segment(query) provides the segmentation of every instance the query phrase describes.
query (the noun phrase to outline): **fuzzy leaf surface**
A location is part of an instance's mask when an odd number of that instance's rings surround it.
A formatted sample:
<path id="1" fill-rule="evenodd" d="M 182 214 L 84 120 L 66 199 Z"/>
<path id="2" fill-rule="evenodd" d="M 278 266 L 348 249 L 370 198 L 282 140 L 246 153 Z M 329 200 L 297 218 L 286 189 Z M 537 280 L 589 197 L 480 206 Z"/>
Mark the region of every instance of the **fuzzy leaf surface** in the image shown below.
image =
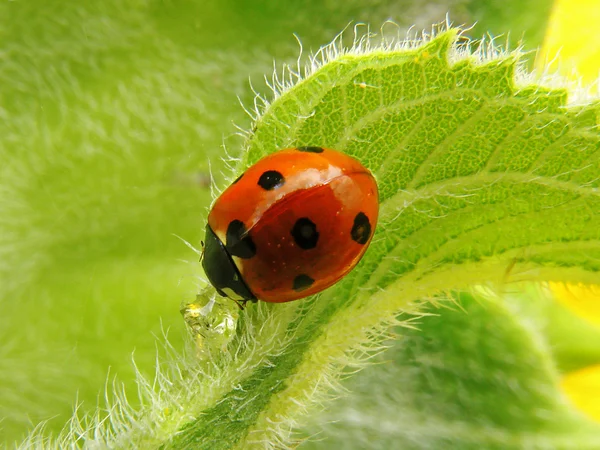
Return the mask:
<path id="1" fill-rule="evenodd" d="M 370 50 L 338 55 L 295 85 L 287 87 L 258 117 L 237 172 L 279 148 L 314 145 L 342 150 L 362 161 L 378 178 L 381 202 L 381 218 L 374 240 L 361 264 L 336 286 L 313 298 L 285 305 L 258 305 L 244 311 L 234 359 L 226 367 L 239 373 L 234 389 L 224 392 L 213 406 L 199 410 L 164 448 L 231 448 L 252 445 L 279 446 L 289 442 L 290 434 L 310 405 L 324 396 L 346 366 L 359 363 L 398 319 L 399 312 L 418 310 L 419 300 L 444 290 L 461 289 L 474 284 L 524 279 L 529 281 L 550 280 L 599 282 L 600 262 L 600 226 L 598 104 L 567 108 L 568 91 L 531 84 L 517 74 L 518 58 L 514 55 L 497 55 L 482 62 L 474 56 L 461 57 L 455 46 L 456 30 L 448 30 L 421 46 Z M 277 313 L 266 346 L 249 330 L 264 330 L 263 319 Z M 247 371 L 250 359 L 255 365 Z"/>

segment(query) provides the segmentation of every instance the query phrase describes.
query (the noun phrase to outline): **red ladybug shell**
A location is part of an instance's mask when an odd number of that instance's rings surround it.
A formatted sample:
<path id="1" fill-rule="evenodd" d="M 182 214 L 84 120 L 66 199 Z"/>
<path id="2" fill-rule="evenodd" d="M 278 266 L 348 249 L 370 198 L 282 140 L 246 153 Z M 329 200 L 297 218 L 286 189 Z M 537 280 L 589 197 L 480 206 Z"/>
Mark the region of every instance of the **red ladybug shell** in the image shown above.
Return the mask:
<path id="1" fill-rule="evenodd" d="M 265 157 L 252 166 L 228 187 L 216 201 L 208 217 L 206 245 L 203 265 L 208 278 L 220 294 L 241 300 L 262 300 L 268 302 L 286 302 L 315 294 L 334 284 L 355 267 L 367 249 L 377 224 L 379 203 L 376 182 L 370 171 L 353 158 L 337 151 L 315 147 L 302 147 L 278 151 Z"/>

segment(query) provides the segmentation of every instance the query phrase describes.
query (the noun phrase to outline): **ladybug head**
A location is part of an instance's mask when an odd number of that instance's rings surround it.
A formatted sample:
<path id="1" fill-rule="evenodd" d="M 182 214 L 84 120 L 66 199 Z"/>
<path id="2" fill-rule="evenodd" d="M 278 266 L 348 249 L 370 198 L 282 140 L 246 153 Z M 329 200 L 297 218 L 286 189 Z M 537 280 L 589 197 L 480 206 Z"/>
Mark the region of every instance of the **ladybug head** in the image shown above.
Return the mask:
<path id="1" fill-rule="evenodd" d="M 237 301 L 242 300 L 255 300 L 255 297 L 246 285 L 238 269 L 227 250 L 221 241 L 208 224 L 206 230 L 205 244 L 202 263 L 206 275 L 211 283 L 220 295 Z"/>

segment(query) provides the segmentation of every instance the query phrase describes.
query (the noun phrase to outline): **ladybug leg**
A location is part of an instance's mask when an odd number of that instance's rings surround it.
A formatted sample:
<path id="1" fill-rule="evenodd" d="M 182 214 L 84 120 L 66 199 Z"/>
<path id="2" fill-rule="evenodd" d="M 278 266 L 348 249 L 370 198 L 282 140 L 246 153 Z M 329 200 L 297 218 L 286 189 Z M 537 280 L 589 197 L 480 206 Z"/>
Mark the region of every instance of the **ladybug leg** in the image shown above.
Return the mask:
<path id="1" fill-rule="evenodd" d="M 230 299 L 234 301 L 237 306 L 238 306 L 240 310 L 244 310 L 245 306 L 247 302 L 247 300 L 241 300 L 241 301 L 234 299 Z"/>
<path id="2" fill-rule="evenodd" d="M 256 298 L 239 300 L 231 298 L 229 299 L 233 300 L 240 309 L 240 310 L 244 310 L 248 302 L 256 303 L 259 301 Z"/>

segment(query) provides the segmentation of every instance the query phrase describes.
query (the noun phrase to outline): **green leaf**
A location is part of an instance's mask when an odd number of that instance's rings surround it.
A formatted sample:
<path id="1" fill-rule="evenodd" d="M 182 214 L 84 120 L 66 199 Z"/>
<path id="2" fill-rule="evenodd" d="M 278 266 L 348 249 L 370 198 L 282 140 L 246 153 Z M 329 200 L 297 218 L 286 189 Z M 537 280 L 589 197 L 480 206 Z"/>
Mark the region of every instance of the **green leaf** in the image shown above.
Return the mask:
<path id="1" fill-rule="evenodd" d="M 61 438 L 67 443 L 74 431 L 85 439 L 116 447 L 209 448 L 281 447 L 291 443 L 294 431 L 318 403 L 325 400 L 347 367 L 361 366 L 392 332 L 390 326 L 404 322 L 401 312 L 418 312 L 424 298 L 439 292 L 508 279 L 580 281 L 600 281 L 599 138 L 597 127 L 598 105 L 567 109 L 567 91 L 535 85 L 518 73 L 518 54 L 497 54 L 489 47 L 472 56 L 467 48 L 455 48 L 457 30 L 448 30 L 427 42 L 411 41 L 370 47 L 367 40 L 349 52 L 343 51 L 338 42 L 321 51 L 322 65 L 314 59 L 307 77 L 296 80 L 292 71 L 286 71 L 275 99 L 261 111 L 236 172 L 279 148 L 300 145 L 321 145 L 351 153 L 374 171 L 380 185 L 381 219 L 373 242 L 361 264 L 334 288 L 306 300 L 280 305 L 254 304 L 240 314 L 237 333 L 223 353 L 222 340 L 208 340 L 199 360 L 192 357 L 161 369 L 153 383 L 140 378 L 143 407 L 135 412 L 120 398 L 113 404 L 107 421 L 102 414 L 82 428 L 74 421 Z M 565 432 L 579 423 L 576 419 L 565 424 Z M 214 292 L 209 288 L 203 295 L 209 298 Z"/>
<path id="2" fill-rule="evenodd" d="M 511 294 L 512 302 L 487 290 L 478 289 L 473 292 L 454 295 L 453 303 L 443 308 L 428 306 L 423 310 L 429 315 L 415 319 L 414 327 L 397 330 L 403 337 L 390 344 L 391 348 L 376 358 L 374 366 L 360 373 L 345 384 L 351 395 L 333 404 L 327 411 L 311 417 L 313 435 L 320 432 L 329 439 L 315 441 L 300 447 L 307 449 L 422 448 L 498 449 L 531 448 L 591 449 L 600 447 L 600 425 L 586 420 L 565 401 L 561 392 L 557 390 L 558 379 L 541 317 L 522 314 L 522 309 L 531 303 L 548 303 L 539 293 Z"/>
<path id="3" fill-rule="evenodd" d="M 279 96 L 257 121 L 240 169 L 277 149 L 299 145 L 318 145 L 344 150 L 372 168 L 380 185 L 382 219 L 369 252 L 358 268 L 334 288 L 299 305 L 285 305 L 297 311 L 279 338 L 294 337 L 268 363 L 247 374 L 236 390 L 224 395 L 218 404 L 184 427 L 167 448 L 187 448 L 198 444 L 213 448 L 220 441 L 224 447 L 275 438 L 298 419 L 297 414 L 315 397 L 314 390 L 330 382 L 356 351 L 369 343 L 369 335 L 382 333 L 398 312 L 428 293 L 502 279 L 511 264 L 514 275 L 535 267 L 537 271 L 524 274 L 529 279 L 598 280 L 600 245 L 598 178 L 598 136 L 596 128 L 576 123 L 564 109 L 568 92 L 515 84 L 516 58 L 510 55 L 478 64 L 473 57 L 450 63 L 449 58 L 456 58 L 453 29 L 416 50 L 377 51 L 339 56 Z M 253 310 L 245 316 L 258 327 Z"/>
<path id="4" fill-rule="evenodd" d="M 533 86 L 515 87 L 514 74 L 517 60 L 510 56 L 480 64 L 468 59 L 450 65 L 447 58 L 456 32 L 450 31 L 415 51 L 381 51 L 339 57 L 281 95 L 258 120 L 241 168 L 274 150 L 296 145 L 319 145 L 345 150 L 373 169 L 380 185 L 382 219 L 374 242 L 361 266 L 334 288 L 298 306 L 289 325 L 280 331 L 282 341 L 293 334 L 293 341 L 242 380 L 239 389 L 224 395 L 218 404 L 187 425 L 169 445 L 176 448 L 220 442 L 225 446 L 274 437 L 292 421 L 304 403 L 313 400 L 311 392 L 343 366 L 348 353 L 369 342 L 368 334 L 382 332 L 400 310 L 430 292 L 501 279 L 512 262 L 514 273 L 535 266 L 539 271 L 526 277 L 538 280 L 559 277 L 563 279 L 597 279 L 599 244 L 597 179 L 598 137 L 593 128 L 572 124 L 563 109 L 567 93 Z M 256 320 L 252 310 L 246 314 L 251 323 Z"/>
<path id="5" fill-rule="evenodd" d="M 526 322 L 537 323 L 542 339 L 547 342 L 548 351 L 558 372 L 562 375 L 600 363 L 600 327 L 596 326 L 583 314 L 576 314 L 565 306 L 563 302 L 556 301 L 555 295 L 540 295 L 538 285 L 519 286 L 518 290 L 506 294 L 501 297 L 513 311 L 518 314 L 521 321 Z"/>

